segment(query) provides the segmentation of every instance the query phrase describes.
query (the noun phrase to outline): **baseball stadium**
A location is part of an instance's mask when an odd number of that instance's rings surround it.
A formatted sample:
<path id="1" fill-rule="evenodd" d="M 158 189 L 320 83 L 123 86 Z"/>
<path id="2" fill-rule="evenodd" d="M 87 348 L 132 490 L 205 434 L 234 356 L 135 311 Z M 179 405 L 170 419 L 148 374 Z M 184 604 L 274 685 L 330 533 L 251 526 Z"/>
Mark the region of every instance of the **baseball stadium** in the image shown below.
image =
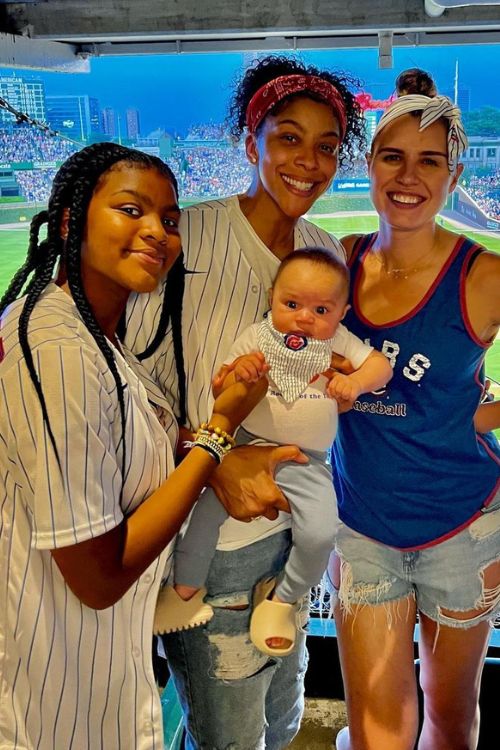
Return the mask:
<path id="1" fill-rule="evenodd" d="M 2 261 L 0 268 L 0 295 L 21 264 L 27 247 L 30 217 L 46 207 L 53 175 L 64 159 L 76 150 L 76 144 L 57 135 L 49 136 L 42 132 L 33 124 L 16 125 L 6 124 L 4 119 L 4 131 L 0 130 L 0 250 Z M 179 179 L 181 206 L 245 191 L 250 179 L 249 166 L 242 149 L 234 148 L 222 124 L 209 123 L 193 126 L 183 140 L 175 140 L 163 134 L 159 137 L 133 141 L 129 145 L 161 154 Z M 496 139 L 489 136 L 476 136 L 464 160 L 466 168 L 461 184 L 450 198 L 440 217 L 440 222 L 494 252 L 500 253 L 500 169 L 495 158 L 487 157 L 488 150 L 500 153 L 500 124 Z M 338 238 L 354 233 L 368 233 L 377 229 L 377 217 L 370 200 L 368 180 L 363 161 L 360 157 L 352 170 L 335 180 L 328 194 L 318 200 L 308 218 Z M 488 352 L 486 362 L 487 373 L 492 382 L 492 392 L 497 390 L 496 382 L 500 380 L 500 340 Z M 478 171 L 476 151 L 484 153 L 482 169 Z M 369 114 L 381 114 L 380 110 L 372 109 Z"/>
<path id="2" fill-rule="evenodd" d="M 294 597 L 291 603 L 278 602 L 293 609 L 291 656 L 301 638 L 304 661 L 300 665 L 298 660 L 291 681 L 300 694 L 291 710 L 279 676 L 285 672 L 289 651 L 274 652 L 266 639 L 264 651 L 253 641 L 251 620 L 258 604 L 255 592 L 263 581 L 263 573 L 254 576 L 249 586 L 242 583 L 251 568 L 250 554 L 245 558 L 246 551 L 288 533 L 286 554 L 280 557 L 281 570 L 295 542 L 295 511 L 291 501 L 284 509 L 292 507 L 290 519 L 278 531 L 258 531 L 262 536 L 237 537 L 235 545 L 225 547 L 223 530 L 213 560 L 218 556 L 232 562 L 224 562 L 225 574 L 231 573 L 231 589 L 222 586 L 211 596 L 209 575 L 201 589 L 203 603 L 212 611 L 213 623 L 217 623 L 212 632 L 209 618 L 190 622 L 168 630 L 157 627 L 157 612 L 165 589 L 174 589 L 172 570 L 176 537 L 180 538 L 210 486 L 211 473 L 196 489 L 195 498 L 172 532 L 158 544 L 152 561 L 137 566 L 123 590 L 115 585 L 115 573 L 128 575 L 124 551 L 135 529 L 137 549 L 147 549 L 158 528 L 168 525 L 156 522 L 166 507 L 182 506 L 184 488 L 175 488 L 161 508 L 148 504 L 194 458 L 204 453 L 220 464 L 226 448 L 229 453 L 235 439 L 219 427 L 213 427 L 207 414 L 195 424 L 189 413 L 189 397 L 194 390 L 188 367 L 183 369 L 183 341 L 180 320 L 197 342 L 192 330 L 197 325 L 185 326 L 186 307 L 192 306 L 195 297 L 199 319 L 212 321 L 212 310 L 204 316 L 216 296 L 214 305 L 227 302 L 225 292 L 208 298 L 182 292 L 191 288 L 185 280 L 181 257 L 178 222 L 175 231 L 181 264 L 180 276 L 173 277 L 174 266 L 169 266 L 166 289 L 171 278 L 176 279 L 169 288 L 177 306 L 175 329 L 174 313 L 165 302 L 154 314 L 156 333 L 139 345 L 135 339 L 131 356 L 142 372 L 128 381 L 116 363 L 124 359 L 123 372 L 133 371 L 123 344 L 126 299 L 120 312 L 120 321 L 111 332 L 82 315 L 85 346 L 80 341 L 75 362 L 85 350 L 96 351 L 93 373 L 99 371 L 93 381 L 100 397 L 86 399 L 88 379 L 83 376 L 78 398 L 72 399 L 70 378 L 66 379 L 62 365 L 60 380 L 50 367 L 45 368 L 43 385 L 47 394 L 57 380 L 50 419 L 42 396 L 42 374 L 37 381 L 31 356 L 27 320 L 15 329 L 18 336 L 9 353 L 0 330 L 0 362 L 4 363 L 14 348 L 22 349 L 19 364 L 9 370 L 30 370 L 31 382 L 24 389 L 6 388 L 6 366 L 0 379 L 0 416 L 7 414 L 2 423 L 0 452 L 0 559 L 4 567 L 0 586 L 0 750 L 28 750 L 36 746 L 39 750 L 492 750 L 498 737 L 498 687 L 500 673 L 500 620 L 498 618 L 499 578 L 487 577 L 491 570 L 498 571 L 498 496 L 494 490 L 473 507 L 474 515 L 470 512 L 460 524 L 451 521 L 443 533 L 434 533 L 420 544 L 394 543 L 358 528 L 343 518 L 339 489 L 336 488 L 340 520 L 328 554 L 334 545 L 339 565 L 339 584 L 325 577 L 302 597 Z M 395 77 L 402 69 L 421 72 L 425 68 L 467 135 L 457 174 L 461 175 L 439 214 L 431 220 L 437 234 L 448 235 L 438 229 L 442 227 L 500 256 L 500 98 L 497 72 L 500 70 L 500 0 L 358 0 L 357 4 L 329 1 L 328 3 L 310 0 L 256 0 L 246 4 L 235 0 L 214 0 L 202 5 L 198 0 L 183 0 L 181 3 L 165 3 L 164 0 L 150 0 L 146 5 L 131 0 L 90 0 L 82 4 L 79 0 L 35 0 L 17 3 L 0 0 L 0 299 L 25 259 L 31 233 L 32 246 L 38 246 L 38 225 L 29 230 L 33 217 L 47 208 L 55 175 L 68 158 L 87 146 L 105 143 L 104 150 L 123 152 L 122 145 L 146 153 L 157 166 L 151 170 L 149 178 L 158 171 L 158 158 L 166 164 L 178 181 L 178 207 L 175 199 L 175 180 L 169 180 L 177 221 L 179 210 L 209 201 L 223 203 L 221 199 L 250 193 L 249 187 L 261 179 L 261 164 L 268 157 L 251 158 L 243 142 L 236 144 L 234 122 L 230 124 L 224 118 L 231 88 L 241 86 L 244 72 L 270 54 L 285 58 L 303 58 L 307 64 L 350 75 L 351 103 L 361 113 L 359 131 L 364 129 L 364 141 L 369 145 L 384 112 L 400 95 Z M 420 410 L 424 426 L 437 424 L 439 439 L 428 440 L 427 431 L 410 428 L 417 423 L 408 421 L 404 428 L 408 433 L 395 446 L 394 451 L 381 452 L 392 447 L 387 436 L 393 427 L 369 435 L 370 428 L 357 431 L 355 445 L 361 449 L 349 451 L 366 462 L 366 481 L 363 471 L 352 471 L 376 491 L 346 493 L 351 499 L 351 512 L 357 503 L 370 519 L 381 510 L 382 524 L 388 519 L 387 528 L 404 526 L 415 511 L 418 523 L 433 522 L 440 512 L 456 518 L 455 500 L 458 508 L 471 486 L 479 495 L 490 476 L 484 463 L 472 463 L 484 442 L 489 441 L 484 451 L 496 470 L 499 429 L 477 427 L 477 413 L 499 405 L 486 403 L 500 400 L 500 332 L 488 347 L 470 321 L 461 296 L 453 291 L 457 309 L 460 308 L 460 326 L 453 322 L 442 336 L 434 336 L 435 316 L 425 326 L 439 351 L 440 365 L 428 370 L 442 373 L 440 387 L 432 393 L 432 411 L 427 409 L 425 389 L 411 373 L 404 376 L 415 392 L 415 412 Z M 370 192 L 366 154 L 357 148 L 349 152 L 348 167 L 342 161 L 323 186 L 329 185 L 303 217 L 321 229 L 312 231 L 343 252 L 336 241 L 350 235 L 367 235 L 378 230 L 378 217 Z M 259 447 L 245 445 L 239 455 L 247 456 L 239 465 L 241 475 L 237 484 L 229 471 L 221 483 L 223 492 L 226 477 L 231 476 L 233 493 L 228 491 L 229 509 L 233 500 L 244 496 L 243 483 L 247 480 L 245 461 L 254 473 L 249 483 L 259 501 L 263 478 L 271 481 L 285 502 L 275 471 L 280 461 L 290 464 L 296 459 L 283 458 L 259 473 L 255 467 L 261 468 L 251 452 L 284 448 L 281 439 L 267 442 L 258 434 Z M 448 382 L 448 352 L 465 357 L 460 346 L 446 340 L 453 325 L 466 333 L 465 351 L 470 339 L 478 350 L 472 404 L 458 405 L 455 413 L 456 393 L 466 393 L 458 388 L 447 393 L 448 383 L 462 384 L 462 369 L 450 357 Z M 66 423 L 66 403 L 83 401 L 82 414 L 89 403 L 93 418 L 99 423 L 98 439 L 88 444 L 101 446 L 101 417 L 104 433 L 109 427 L 109 449 L 103 452 L 103 460 L 94 457 L 98 454 L 85 447 L 79 454 L 71 449 L 75 432 L 95 439 L 91 420 Z M 241 743 L 228 734 L 214 741 L 194 740 L 197 730 L 203 739 L 205 729 L 215 726 L 221 713 L 220 727 L 227 721 L 233 732 L 239 723 L 249 722 L 252 707 L 261 708 L 263 729 L 259 742 Z M 423 558 L 428 550 L 443 549 L 456 538 L 469 535 L 471 556 L 442 552 L 441 572 L 445 572 L 429 584 L 426 575 L 432 569 L 428 562 L 420 581 L 410 581 L 410 570 L 419 556 Z M 142 473 L 153 475 L 143 458 L 142 447 L 153 434 L 151 451 L 169 465 L 152 489 L 145 489 L 138 503 L 125 506 L 124 489 L 127 482 L 142 488 Z M 380 257 L 373 255 L 375 273 L 388 279 L 408 279 L 398 273 L 408 270 L 423 288 L 418 273 L 428 268 L 429 256 L 436 258 L 436 243 L 422 257 L 428 264 L 387 269 Z M 337 544 L 340 526 L 353 532 L 345 549 L 362 550 L 355 537 L 362 537 L 365 545 L 360 556 L 367 578 L 361 576 L 353 583 L 354 564 L 347 562 Z M 450 605 L 443 594 L 449 578 L 459 596 L 466 587 L 459 572 L 470 566 L 476 588 L 470 587 L 477 594 L 472 607 L 470 604 Z M 138 400 L 143 402 L 141 415 L 148 414 L 161 437 L 153 431 L 135 434 L 136 424 L 131 417 L 130 383 L 138 383 Z M 285 516 L 279 503 L 234 518 L 250 523 L 236 524 L 248 530 Z M 339 447 L 336 468 L 332 469 L 336 447 L 342 443 L 342 425 L 321 458 L 330 486 L 333 473 L 336 482 L 343 459 L 350 452 Z M 257 131 L 251 131 L 248 114 L 256 98 L 275 94 L 276 81 L 303 76 L 283 75 L 263 81 L 248 101 L 244 120 L 247 138 L 257 139 Z M 98 589 L 104 580 L 114 598 L 99 600 L 96 606 L 79 595 L 73 581 Z M 283 724 L 288 721 L 288 708 L 294 716 L 295 727 L 287 742 L 280 742 L 281 736 L 270 739 L 274 721 L 267 720 L 274 710 Z M 176 377 L 175 386 L 165 388 L 158 375 L 156 360 L 153 372 L 146 374 L 149 352 L 161 351 L 162 366 Z M 41 448 L 33 450 L 34 481 L 24 465 L 15 432 L 20 422 L 20 440 Z M 464 292 L 464 281 L 476 258 L 497 261 L 473 246 L 462 267 L 456 288 Z M 240 278 L 240 265 L 225 266 L 227 246 L 231 245 L 221 230 L 221 279 L 228 268 L 235 289 Z M 205 353 L 209 336 L 223 338 L 215 324 L 204 334 L 203 344 L 194 344 L 196 367 L 211 356 Z M 64 427 L 65 455 L 59 455 L 50 422 L 54 413 Z M 324 95 L 315 98 L 314 89 L 308 89 L 305 98 L 313 112 L 324 110 L 329 101 Z M 417 596 L 417 587 L 435 592 L 433 618 Z M 457 739 L 455 745 L 443 734 L 440 744 L 429 740 L 432 728 L 444 726 Z M 74 276 L 65 273 L 61 283 L 79 311 L 70 315 L 80 315 L 76 294 L 73 293 Z M 383 548 L 387 558 L 380 557 L 380 570 L 364 555 L 369 546 Z M 432 281 L 424 290 L 415 309 L 426 306 L 441 282 Z M 243 306 L 254 304 L 252 294 L 260 289 L 249 272 Z M 74 513 L 73 504 L 87 514 L 89 525 L 94 524 L 94 508 L 98 519 L 87 535 L 86 518 L 83 535 L 79 535 L 81 517 Z M 361 279 L 359 265 L 362 245 L 357 246 L 351 257 L 352 268 L 351 278 Z M 198 247 L 195 250 L 205 260 L 210 271 L 192 270 L 191 279 L 209 277 L 214 252 L 204 257 Z M 17 293 L 43 295 L 25 274 Z M 335 591 L 343 608 L 344 588 L 358 589 L 343 611 L 335 611 Z M 395 566 L 383 568 L 393 551 L 401 553 L 402 571 L 398 580 Z M 459 139 L 450 119 L 446 120 L 448 166 L 454 138 Z M 224 310 L 224 320 L 241 314 L 239 297 L 230 293 L 232 309 Z M 146 328 L 147 311 L 139 306 L 134 311 L 137 316 L 137 340 L 141 338 L 141 328 Z M 262 239 L 249 218 L 247 222 L 256 239 L 281 260 L 286 257 Z M 211 399 L 213 368 L 206 379 L 208 394 L 190 399 L 204 405 Z M 98 547 L 101 537 L 108 539 L 119 529 L 122 535 L 107 558 L 109 541 Z M 149 520 L 146 533 L 139 535 L 133 519 L 157 515 Z M 38 313 L 37 324 L 44 316 L 51 319 L 48 324 L 59 330 L 58 306 L 55 314 Z M 467 425 L 470 450 L 461 452 L 462 426 Z M 60 226 L 65 254 L 73 238 L 63 234 L 60 214 L 53 226 Z M 269 283 L 252 323 L 263 318 Z M 297 193 L 304 176 L 288 177 L 289 188 Z M 2 309 L 2 324 L 17 306 L 11 304 L 14 294 Z M 141 465 L 137 480 L 132 472 L 126 470 L 127 451 L 133 456 L 128 467 Z M 36 390 L 35 408 L 30 412 L 23 398 Z M 371 342 L 391 360 L 389 354 L 371 339 L 372 333 L 358 335 L 366 344 Z M 453 725 L 468 727 L 468 744 L 463 742 L 459 729 L 455 735 Z M 80 264 L 81 248 L 88 239 L 88 223 L 78 239 Z M 333 119 L 342 139 L 340 111 L 333 107 Z M 363 681 L 360 676 L 371 658 L 375 670 L 366 672 L 371 679 Z M 428 419 L 427 414 L 453 414 L 453 425 L 448 419 Z M 38 738 L 24 740 L 23 731 L 34 726 Z M 41 413 L 40 430 L 33 428 L 30 415 Z M 144 606 L 136 592 L 154 591 Z M 43 513 L 47 531 L 40 533 L 37 514 Z M 387 327 L 399 324 L 412 316 L 404 312 Z M 242 621 L 248 609 L 248 620 L 237 633 L 234 620 Z M 439 299 L 443 310 L 448 313 L 450 295 Z M 373 386 L 359 393 L 372 397 L 380 392 Z M 326 373 L 314 369 L 314 378 L 305 380 L 307 386 Z M 406 579 L 408 590 L 395 594 L 396 586 Z M 64 519 L 73 516 L 61 533 L 58 512 Z M 480 562 L 477 550 L 489 543 L 488 556 L 485 553 Z M 475 304 L 485 310 L 484 295 L 476 295 Z M 187 225 L 200 210 L 185 211 Z M 191 639 L 193 631 L 205 631 L 198 643 Z M 257 254 L 252 273 L 265 265 Z M 391 742 L 371 741 L 370 728 L 374 737 L 390 737 Z M 265 685 L 256 700 L 252 684 Z M 53 491 L 51 469 L 61 481 Z M 278 582 L 280 571 L 269 567 L 266 576 L 276 576 Z M 271 112 L 281 112 L 280 98 L 274 102 Z M 353 704 L 374 710 L 359 711 L 354 717 Z M 485 388 L 478 379 L 478 370 L 484 369 Z M 361 418 L 354 408 L 344 419 Z M 98 569 L 97 584 L 86 573 Z M 216 629 L 219 619 L 228 625 L 226 631 Z M 114 567 L 107 561 L 115 554 L 120 563 Z M 396 480 L 404 484 L 404 493 L 395 490 Z M 26 477 L 25 486 L 9 475 Z M 107 484 L 104 465 L 114 477 Z M 154 261 L 168 263 L 166 252 Z M 406 210 L 403 188 L 399 208 Z M 297 88 L 299 104 L 306 88 Z M 443 126 L 434 119 L 429 131 Z M 277 604 L 266 594 L 264 605 Z M 105 171 L 96 179 L 105 181 L 110 177 Z M 319 86 L 316 74 L 305 76 Z M 309 423 L 317 430 L 317 421 L 308 415 Z M 395 417 L 384 411 L 385 424 Z M 294 235 L 288 253 L 297 248 Z M 401 291 L 400 296 L 407 303 L 410 294 Z M 156 330 L 156 317 L 166 326 Z M 48 338 L 63 349 L 57 336 Z M 444 120 L 452 115 L 439 113 L 437 119 Z M 314 131 L 313 118 L 304 121 Z M 445 462 L 442 457 L 451 454 L 454 461 Z M 132 318 L 128 319 L 127 335 L 130 335 Z M 33 500 L 34 510 L 21 493 Z M 238 250 L 242 257 L 246 254 L 242 243 Z M 132 173 L 132 162 L 122 161 Z M 43 435 L 38 445 L 32 435 Z M 118 609 L 125 600 L 129 610 Z M 190 693 L 197 694 L 197 709 Z M 284 112 L 291 103 L 285 96 Z M 229 465 L 240 447 L 230 454 Z M 186 396 L 186 379 L 192 391 Z M 107 245 L 105 254 L 100 245 L 98 252 L 108 257 Z M 348 287 L 348 273 L 341 263 Z M 459 482 L 468 480 L 467 491 Z M 160 344 L 170 347 L 165 355 Z M 454 685 L 464 686 L 460 695 Z M 95 181 L 93 196 L 101 182 Z M 328 349 L 329 364 L 334 348 Z M 82 557 L 71 557 L 75 549 Z M 411 250 L 421 249 L 414 241 Z M 468 407 L 467 419 L 460 418 Z M 468 462 L 482 470 L 470 469 Z M 60 458 L 68 462 L 62 469 Z M 88 490 L 87 477 L 93 475 Z M 394 507 L 386 499 L 393 496 Z M 359 639 L 354 648 L 354 632 Z M 68 216 L 71 209 L 62 204 Z M 355 313 L 355 300 L 349 312 Z M 389 509 L 396 507 L 393 519 Z M 306 552 L 312 556 L 312 543 Z M 393 700 L 387 708 L 387 695 Z M 39 655 L 32 660 L 32 649 Z M 52 458 L 50 466 L 44 452 Z M 94 554 L 98 564 L 92 568 Z M 431 359 L 423 366 L 430 369 Z M 22 395 L 15 401 L 11 394 Z M 213 220 L 219 232 L 218 218 Z M 53 269 L 45 277 L 53 278 Z M 436 96 L 436 91 L 422 100 Z M 46 698 L 50 709 L 44 710 Z M 134 688 L 138 684 L 144 695 Z M 40 230 L 40 241 L 46 228 Z M 316 334 L 305 334 L 312 340 Z M 292 444 L 297 434 L 290 435 Z M 358 613 L 363 624 L 358 626 Z M 205 638 L 203 649 L 198 644 Z M 380 468 L 383 481 L 378 480 Z M 20 534 L 15 524 L 21 524 Z M 405 110 L 420 115 L 419 111 Z M 58 738 L 71 738 L 62 742 Z"/>

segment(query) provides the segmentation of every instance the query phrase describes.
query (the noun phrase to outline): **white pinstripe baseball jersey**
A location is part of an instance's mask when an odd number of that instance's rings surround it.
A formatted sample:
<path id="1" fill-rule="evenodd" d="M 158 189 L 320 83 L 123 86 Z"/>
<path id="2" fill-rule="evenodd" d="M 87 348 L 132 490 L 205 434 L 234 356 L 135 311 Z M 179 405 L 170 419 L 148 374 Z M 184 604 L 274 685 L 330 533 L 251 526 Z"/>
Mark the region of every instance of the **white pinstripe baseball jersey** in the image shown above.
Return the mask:
<path id="1" fill-rule="evenodd" d="M 144 386 L 136 374 L 141 368 L 131 355 L 116 356 L 126 402 L 126 474 L 121 501 L 121 423 L 115 382 L 102 355 L 69 296 L 52 284 L 34 308 L 29 327 L 29 341 L 43 390 L 60 460 L 59 468 L 42 419 L 41 409 L 18 343 L 17 324 L 22 302 L 18 301 L 4 315 L 1 331 L 5 355 L 0 367 L 0 588 L 0 747 L 45 750 L 159 750 L 163 748 L 161 707 L 151 665 L 151 641 L 153 614 L 161 577 L 169 555 L 169 548 L 152 564 L 117 604 L 99 612 L 85 606 L 68 588 L 49 550 L 80 542 L 109 531 L 159 486 L 173 466 L 172 447 L 176 438 L 176 424 L 166 402 L 148 375 Z M 168 437 L 150 403 L 161 411 Z"/>
<path id="2" fill-rule="evenodd" d="M 186 268 L 193 273 L 187 276 L 183 308 L 183 343 L 187 382 L 188 416 L 191 425 L 196 428 L 210 413 L 212 404 L 211 379 L 238 337 L 246 327 L 261 319 L 268 306 L 268 291 L 276 274 L 280 261 L 262 242 L 240 210 L 237 195 L 226 199 L 198 204 L 182 211 L 181 232 Z M 163 288 L 149 295 L 133 295 L 130 300 L 127 341 L 132 351 L 143 352 L 156 330 L 162 303 Z M 260 520 L 258 524 L 246 524 L 230 519 L 222 526 L 218 548 L 233 549 L 256 541 L 255 532 L 262 538 L 290 526 L 289 514 L 281 514 L 276 521 Z M 164 343 L 155 354 L 144 363 L 155 376 L 166 394 L 177 394 L 175 370 L 171 337 L 167 336 Z M 295 231 L 295 249 L 306 246 L 321 246 L 331 248 L 344 260 L 344 249 L 333 236 L 304 219 L 299 219 Z"/>

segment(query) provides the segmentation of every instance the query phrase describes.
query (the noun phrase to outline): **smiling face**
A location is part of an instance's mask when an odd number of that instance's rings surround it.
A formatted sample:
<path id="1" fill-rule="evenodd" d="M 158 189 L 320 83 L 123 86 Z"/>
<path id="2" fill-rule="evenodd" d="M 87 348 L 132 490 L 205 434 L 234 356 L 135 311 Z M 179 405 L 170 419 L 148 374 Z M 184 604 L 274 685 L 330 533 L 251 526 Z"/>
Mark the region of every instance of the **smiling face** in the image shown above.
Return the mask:
<path id="1" fill-rule="evenodd" d="M 82 277 L 85 288 L 96 298 L 108 296 L 121 299 L 126 298 L 131 291 L 140 292 L 151 292 L 174 263 L 181 250 L 181 243 L 178 228 L 180 213 L 174 188 L 168 178 L 153 168 L 143 168 L 120 161 L 102 177 L 95 190 L 89 205 L 84 239 L 82 246 Z"/>
<path id="2" fill-rule="evenodd" d="M 306 259 L 298 259 L 289 263 L 279 274 L 270 295 L 273 326 L 282 333 L 294 333 L 317 339 L 327 339 L 333 336 L 347 309 L 346 301 L 347 295 L 346 282 L 339 272 L 328 266 Z"/>
<path id="3" fill-rule="evenodd" d="M 448 170 L 447 153 L 447 132 L 445 123 L 440 120 L 419 132 L 420 118 L 407 114 L 398 118 L 384 128 L 376 139 L 368 159 L 369 173 L 371 180 L 371 197 L 382 222 L 394 228 L 405 230 L 414 230 L 433 223 L 437 214 L 445 204 L 448 194 L 453 191 L 463 168 L 460 164 L 452 176 Z"/>
<path id="4" fill-rule="evenodd" d="M 339 124 L 330 106 L 303 96 L 294 98 L 275 115 L 268 114 L 257 134 L 248 136 L 246 141 L 247 157 L 257 168 L 254 184 L 261 198 L 264 194 L 288 218 L 296 220 L 309 210 L 313 203 L 329 186 L 335 174 L 337 167 L 339 140 Z"/>

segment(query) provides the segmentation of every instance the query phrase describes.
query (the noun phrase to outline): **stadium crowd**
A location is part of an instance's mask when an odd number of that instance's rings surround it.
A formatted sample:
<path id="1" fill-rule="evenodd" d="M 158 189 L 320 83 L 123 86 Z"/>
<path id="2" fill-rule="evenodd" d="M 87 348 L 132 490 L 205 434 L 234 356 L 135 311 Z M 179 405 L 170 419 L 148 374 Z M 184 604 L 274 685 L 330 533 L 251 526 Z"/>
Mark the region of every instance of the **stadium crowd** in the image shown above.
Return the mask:
<path id="1" fill-rule="evenodd" d="M 228 137 L 224 124 L 210 122 L 209 123 L 193 124 L 190 127 L 186 136 L 185 140 L 222 140 Z"/>
<path id="2" fill-rule="evenodd" d="M 17 127 L 13 132 L 0 132 L 0 162 L 5 163 L 16 163 L 30 161 L 63 161 L 78 149 L 77 145 L 57 137 L 50 137 L 32 128 Z"/>
<path id="3" fill-rule="evenodd" d="M 180 168 L 177 172 L 180 183 L 180 194 L 185 197 L 200 197 L 219 196 L 241 192 L 246 189 L 250 181 L 251 170 L 243 150 L 230 147 L 221 147 L 207 148 L 199 147 L 184 150 L 179 158 Z M 168 161 L 170 167 L 175 171 L 175 165 Z"/>
<path id="4" fill-rule="evenodd" d="M 500 193 L 499 189 L 500 181 L 500 169 L 486 176 L 471 176 L 468 182 L 466 190 L 484 212 L 493 219 L 500 220 Z"/>
<path id="5" fill-rule="evenodd" d="M 20 170 L 15 172 L 15 178 L 20 188 L 20 192 L 27 202 L 46 203 L 48 199 L 53 179 L 57 170 L 51 168 L 40 170 Z"/>
<path id="6" fill-rule="evenodd" d="M 222 125 L 209 124 L 193 126 L 190 130 L 186 140 L 220 140 L 221 146 L 183 148 L 174 146 L 172 155 L 165 160 L 178 176 L 181 196 L 188 198 L 206 197 L 242 191 L 248 184 L 250 177 L 250 169 L 243 150 L 229 146 Z M 0 132 L 0 163 L 16 163 L 30 161 L 62 161 L 77 149 L 76 145 L 58 138 L 49 137 L 31 129 L 16 129 L 16 132 Z M 54 174 L 53 168 L 38 170 L 15 170 L 14 176 L 20 188 L 21 195 L 29 202 L 47 202 Z"/>
<path id="7" fill-rule="evenodd" d="M 228 133 L 222 124 L 208 123 L 192 125 L 184 141 L 174 143 L 171 156 L 165 159 L 178 178 L 181 197 L 189 199 L 213 197 L 243 192 L 249 184 L 251 172 L 243 147 L 237 148 L 230 145 Z M 18 127 L 8 132 L 0 132 L 0 163 L 39 162 L 62 161 L 78 149 L 77 145 L 56 137 L 51 137 L 31 128 Z M 500 177 L 500 169 L 487 176 L 469 176 L 466 189 L 484 212 L 494 219 L 500 220 L 500 199 L 497 194 Z M 20 193 L 26 201 L 43 203 L 48 200 L 55 168 L 16 170 L 14 176 L 20 188 Z M 339 169 L 336 178 L 367 178 L 366 161 L 360 156 L 347 172 Z M 188 141 L 218 141 L 218 145 L 201 145 L 185 146 Z"/>

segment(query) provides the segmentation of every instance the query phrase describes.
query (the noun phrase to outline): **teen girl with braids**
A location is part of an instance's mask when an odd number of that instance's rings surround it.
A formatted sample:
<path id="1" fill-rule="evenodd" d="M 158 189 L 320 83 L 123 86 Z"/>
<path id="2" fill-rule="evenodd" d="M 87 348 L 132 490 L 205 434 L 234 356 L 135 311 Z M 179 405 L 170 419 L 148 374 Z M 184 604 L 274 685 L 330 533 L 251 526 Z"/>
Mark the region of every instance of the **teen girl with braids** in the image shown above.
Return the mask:
<path id="1" fill-rule="evenodd" d="M 184 298 L 183 335 L 186 367 L 188 427 L 193 428 L 208 415 L 212 401 L 211 381 L 241 331 L 261 319 L 268 306 L 268 293 L 282 259 L 301 246 L 325 246 L 344 259 L 343 249 L 333 237 L 302 218 L 330 185 L 338 166 L 355 154 L 363 142 L 364 124 L 350 87 L 352 80 L 310 67 L 293 58 L 268 56 L 247 71 L 237 87 L 231 109 L 234 135 L 239 139 L 245 130 L 246 155 L 253 168 L 251 185 L 245 193 L 191 207 L 183 213 L 180 228 L 189 274 Z M 186 748 L 280 749 L 288 745 L 298 730 L 303 708 L 303 681 L 306 665 L 305 634 L 299 632 L 293 653 L 282 657 L 262 653 L 250 642 L 249 627 L 253 591 L 258 581 L 276 576 L 284 566 L 291 544 L 290 515 L 276 510 L 288 508 L 272 478 L 278 462 L 306 460 L 295 446 L 268 447 L 246 446 L 234 450 L 214 485 L 219 498 L 230 499 L 231 515 L 265 516 L 246 524 L 230 519 L 223 524 L 206 585 L 214 616 L 206 625 L 162 637 L 183 708 L 187 731 Z M 162 305 L 162 290 L 155 294 L 131 299 L 128 340 L 132 348 L 141 352 L 151 339 Z M 156 375 L 166 393 L 175 393 L 175 373 L 171 365 L 171 339 L 167 340 L 145 364 Z M 270 646 L 280 648 L 279 639 L 270 639 Z M 299 438 L 290 433 L 290 444 Z"/>
<path id="2" fill-rule="evenodd" d="M 476 435 L 488 419 L 482 406 L 475 430 L 473 419 L 483 391 L 483 364 L 486 350 L 498 333 L 500 321 L 500 257 L 436 224 L 436 216 L 455 187 L 463 168 L 458 159 L 468 145 L 458 108 L 445 96 L 437 96 L 431 78 L 421 71 L 413 70 L 397 79 L 402 95 L 385 111 L 376 129 L 368 158 L 372 200 L 380 218 L 379 232 L 365 236 L 352 236 L 343 240 L 350 257 L 352 280 L 347 325 L 357 335 L 383 351 L 393 364 L 394 376 L 384 393 L 362 395 L 342 418 L 334 447 L 340 524 L 330 573 L 337 593 L 336 620 L 349 723 L 336 740 L 338 750 L 472 750 L 478 743 L 480 681 L 492 621 L 500 610 L 500 449 L 493 434 Z M 413 639 L 417 614 L 419 625 L 420 684 L 423 692 L 423 723 L 417 746 L 418 708 Z"/>
<path id="3" fill-rule="evenodd" d="M 152 379 L 115 336 L 130 291 L 151 292 L 166 272 L 182 290 L 183 276 L 176 181 L 170 170 L 158 158 L 103 142 L 87 148 L 69 158 L 56 175 L 48 209 L 33 220 L 28 257 L 1 302 L 0 427 L 0 746 L 21 749 L 161 750 L 163 746 L 161 708 L 151 665 L 151 639 L 154 608 L 171 540 L 232 441 L 229 435 L 257 402 L 261 392 L 229 389 L 215 401 L 210 428 L 201 430 L 182 465 L 174 471 L 173 453 L 177 436 L 176 418 Z M 47 240 L 39 241 L 39 228 L 47 221 Z M 173 326 L 179 326 L 180 305 L 172 314 Z M 32 272 L 25 297 L 17 298 Z M 57 283 L 52 281 L 56 264 L 60 263 Z M 177 365 L 182 372 L 182 358 L 177 351 Z"/>

